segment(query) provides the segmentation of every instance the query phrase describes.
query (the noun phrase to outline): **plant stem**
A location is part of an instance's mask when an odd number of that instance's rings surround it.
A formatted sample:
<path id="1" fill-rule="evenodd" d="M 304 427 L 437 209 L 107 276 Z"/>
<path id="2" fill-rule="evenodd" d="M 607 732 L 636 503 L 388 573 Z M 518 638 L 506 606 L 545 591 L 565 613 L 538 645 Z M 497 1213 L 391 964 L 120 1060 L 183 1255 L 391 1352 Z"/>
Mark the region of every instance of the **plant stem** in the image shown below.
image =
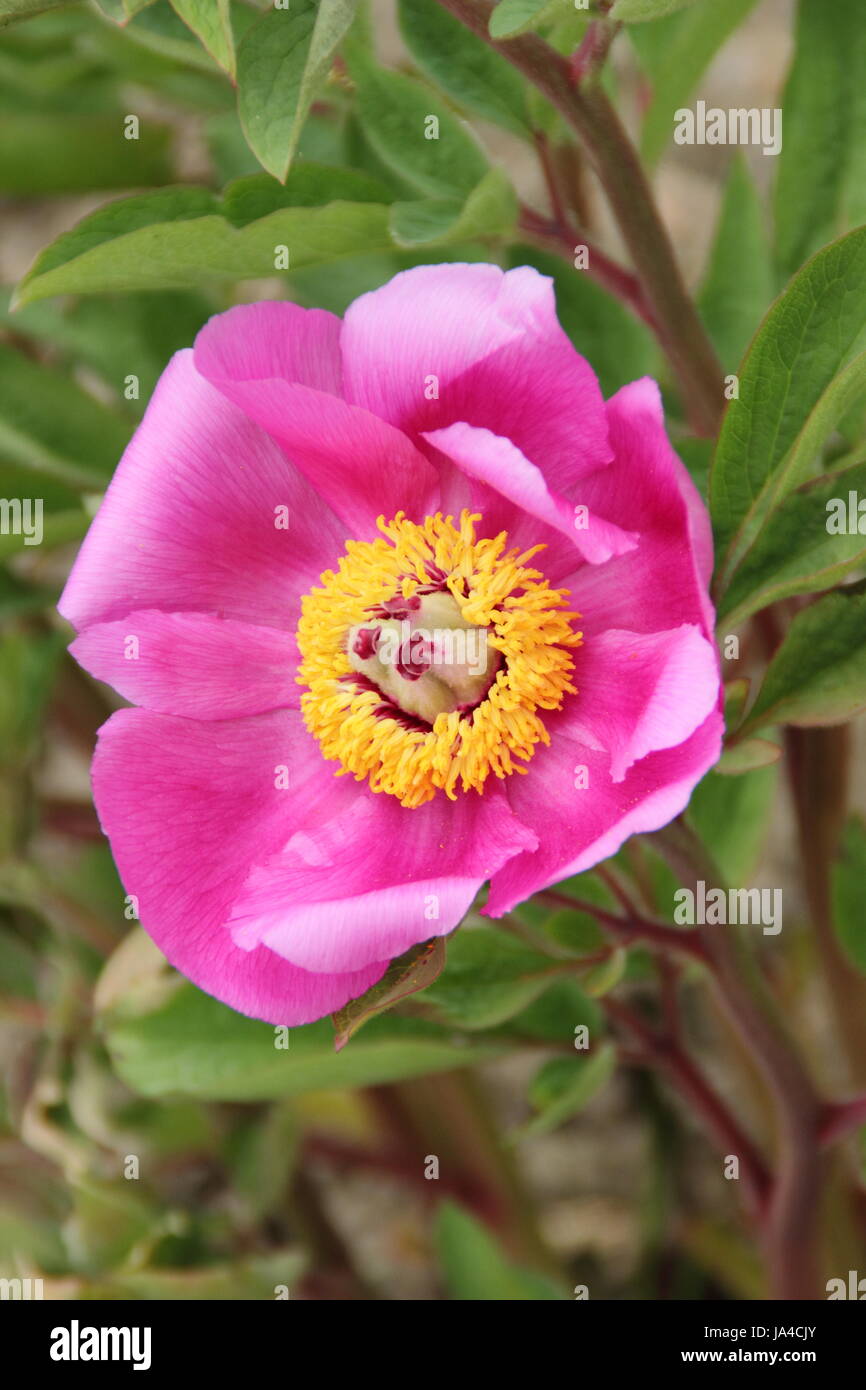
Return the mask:
<path id="1" fill-rule="evenodd" d="M 771 1282 L 775 1296 L 785 1300 L 819 1298 L 820 1267 L 818 1218 L 823 1169 L 820 1147 L 820 1128 L 825 1109 L 802 1062 L 781 1023 L 740 937 L 724 924 L 704 924 L 699 930 L 713 968 L 712 978 L 724 1010 L 755 1059 L 773 1100 L 778 1126 L 778 1160 L 764 1233 Z M 655 840 L 686 884 L 701 879 L 708 885 L 720 885 L 724 882 L 708 853 L 686 823 L 679 819 L 655 835 Z"/>
<path id="2" fill-rule="evenodd" d="M 493 7 L 489 0 L 438 0 L 446 9 L 511 63 L 550 101 L 581 139 L 610 204 L 628 248 L 658 335 L 680 384 L 684 407 L 696 432 L 712 437 L 717 431 L 724 406 L 723 374 L 714 350 L 684 284 L 667 232 L 657 209 L 638 156 L 606 94 L 598 84 L 575 85 L 568 61 L 535 34 L 499 41 L 490 38 L 487 26 Z"/>
<path id="3" fill-rule="evenodd" d="M 680 931 L 636 914 L 623 918 L 587 900 L 579 899 L 552 889 L 547 889 L 535 895 L 537 899 L 555 906 L 585 913 L 594 917 L 625 944 L 643 941 L 659 949 L 678 953 L 706 964 L 707 960 L 704 948 L 696 932 Z"/>

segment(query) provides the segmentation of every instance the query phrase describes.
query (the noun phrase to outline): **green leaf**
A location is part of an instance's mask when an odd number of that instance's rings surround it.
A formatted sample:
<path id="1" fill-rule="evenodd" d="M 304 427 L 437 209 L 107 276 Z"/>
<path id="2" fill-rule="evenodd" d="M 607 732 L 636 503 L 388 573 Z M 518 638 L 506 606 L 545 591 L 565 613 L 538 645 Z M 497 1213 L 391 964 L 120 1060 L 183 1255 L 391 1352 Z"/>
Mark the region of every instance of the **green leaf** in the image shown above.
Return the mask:
<path id="1" fill-rule="evenodd" d="M 485 926 L 465 926 L 449 940 L 447 965 L 441 976 L 424 994 L 425 1003 L 432 1005 L 449 1021 L 468 1029 L 492 1028 L 510 1018 L 539 996 L 562 966 L 502 929 Z"/>
<path id="2" fill-rule="evenodd" d="M 811 481 L 790 494 L 770 516 L 737 570 L 719 604 L 717 617 L 731 627 L 738 626 L 747 616 L 783 598 L 802 593 L 818 593 L 833 587 L 854 569 L 866 563 L 866 519 L 863 533 L 857 529 L 858 517 L 854 516 L 855 526 L 838 534 L 827 531 L 830 518 L 827 504 L 839 500 L 848 512 L 849 493 L 866 496 L 866 462 Z"/>
<path id="3" fill-rule="evenodd" d="M 520 77 L 505 59 L 441 7 L 426 0 L 399 0 L 399 22 L 405 42 L 418 67 L 458 105 L 524 138 L 531 138 L 531 129 L 526 118 L 525 87 Z"/>
<path id="4" fill-rule="evenodd" d="M 838 856 L 831 869 L 833 923 L 841 946 L 854 966 L 866 976 L 866 915 L 863 910 L 863 886 L 866 881 L 866 824 L 861 816 L 852 816 L 846 824 Z"/>
<path id="5" fill-rule="evenodd" d="M 88 530 L 92 518 L 81 508 L 51 513 L 44 517 L 39 532 L 38 545 L 41 553 L 45 553 L 59 546 L 81 540 Z M 27 553 L 34 542 L 28 542 L 26 535 L 13 533 L 5 534 L 0 530 L 0 562 L 18 553 Z M 9 500 L 8 495 L 2 500 L 8 504 Z"/>
<path id="6" fill-rule="evenodd" d="M 635 23 L 656 20 L 664 17 L 695 3 L 695 0 L 617 0 L 611 12 L 611 19 L 625 23 Z"/>
<path id="7" fill-rule="evenodd" d="M 647 29 L 640 26 L 631 31 L 640 55 L 647 66 L 652 88 L 652 97 L 644 116 L 641 132 L 641 149 L 644 160 L 650 165 L 655 165 L 672 138 L 676 111 L 687 105 L 700 80 L 717 53 L 755 5 L 758 0 L 726 0 L 723 5 L 714 0 L 702 0 L 685 13 L 677 13 Z"/>
<path id="8" fill-rule="evenodd" d="M 497 40 L 516 36 L 536 26 L 542 19 L 544 11 L 550 8 L 549 0 L 499 0 L 490 16 L 488 27 L 491 37 Z"/>
<path id="9" fill-rule="evenodd" d="M 131 425 L 60 372 L 33 361 L 10 348 L 0 346 L 0 457 L 34 473 L 33 491 L 38 494 L 38 475 L 43 474 L 76 488 L 103 490 L 130 436 Z"/>
<path id="10" fill-rule="evenodd" d="M 610 295 L 589 279 L 586 271 L 570 268 L 561 258 L 521 245 L 508 251 L 509 266 L 530 265 L 554 280 L 558 319 L 577 350 L 587 357 L 599 378 L 604 394 L 609 395 L 628 382 L 653 372 L 657 362 L 656 349 L 648 329 Z"/>
<path id="11" fill-rule="evenodd" d="M 769 766 L 778 761 L 781 755 L 781 749 L 779 745 L 763 738 L 755 738 L 737 742 L 723 752 L 722 756 L 715 768 L 715 772 L 720 775 L 740 775 L 764 767 Z"/>
<path id="12" fill-rule="evenodd" d="M 316 91 L 328 76 L 336 49 L 352 23 L 357 0 L 295 0 L 290 9 L 272 9 L 247 31 L 238 50 L 238 110 L 250 146 L 264 167 L 282 182 L 286 178 Z"/>
<path id="13" fill-rule="evenodd" d="M 830 238 L 866 220 L 866 156 L 866 38 L 861 0 L 835 0 L 830 6 L 801 1 L 798 8 L 795 55 L 783 98 L 784 144 L 779 160 L 775 197 L 778 265 L 784 276 L 790 275 L 812 252 Z"/>
<path id="14" fill-rule="evenodd" d="M 560 1300 L 565 1296 L 554 1284 L 541 1275 L 512 1264 L 505 1256 L 487 1229 L 454 1202 L 444 1202 L 439 1209 L 436 1226 L 436 1243 L 449 1295 L 453 1299 L 461 1301 L 519 1301 Z"/>
<path id="15" fill-rule="evenodd" d="M 119 189 L 162 184 L 171 178 L 170 146 L 171 132 L 170 126 L 142 118 L 138 139 L 128 140 L 124 137 L 124 117 L 121 113 L 106 115 L 27 113 L 3 112 L 3 140 L 0 146 L 0 187 L 5 195 L 23 196 L 87 192 L 100 189 Z"/>
<path id="16" fill-rule="evenodd" d="M 801 270 L 767 314 L 746 357 L 739 380 L 739 397 L 728 404 L 714 459 L 710 483 L 711 510 L 720 564 L 716 587 L 722 592 L 733 564 L 753 536 L 760 521 L 782 492 L 799 480 L 785 464 L 801 430 L 862 333 L 866 307 L 866 227 L 823 249 Z"/>
<path id="17" fill-rule="evenodd" d="M 200 40 L 207 51 L 221 67 L 234 78 L 235 72 L 235 53 L 229 0 L 170 0 L 172 7 L 187 26 Z"/>
<path id="18" fill-rule="evenodd" d="M 335 1053 L 332 1026 L 329 1020 L 290 1030 L 288 1049 L 275 1047 L 277 1031 L 269 1025 L 245 1018 L 176 977 L 160 990 L 129 991 L 102 1016 L 102 1032 L 116 1071 L 132 1089 L 146 1096 L 184 1095 L 213 1100 L 261 1100 L 318 1090 L 375 1085 L 478 1063 L 496 1057 L 504 1045 L 490 1041 L 472 1042 L 436 1025 L 388 1014 L 372 1019 L 345 1050 Z"/>
<path id="19" fill-rule="evenodd" d="M 70 0 L 0 0 L 0 29 L 19 20 L 25 19 L 47 11 L 60 8 L 73 2 Z"/>
<path id="20" fill-rule="evenodd" d="M 781 646 L 770 663 L 755 701 L 739 732 L 744 736 L 761 727 L 777 723 L 811 726 L 845 722 L 866 707 L 866 585 L 861 584 L 828 594 L 796 615 Z"/>
<path id="21" fill-rule="evenodd" d="M 615 1045 L 605 1042 L 599 1047 L 584 1053 L 576 1051 L 573 1058 L 554 1058 L 544 1064 L 531 1083 L 529 1094 L 532 1104 L 539 1113 L 519 1129 L 515 1137 L 521 1139 L 552 1131 L 584 1108 L 607 1083 L 615 1072 L 617 1056 Z"/>
<path id="22" fill-rule="evenodd" d="M 506 236 L 514 226 L 517 214 L 517 201 L 511 184 L 500 168 L 491 168 L 462 205 L 459 200 L 431 199 L 414 202 L 397 202 L 392 205 L 389 223 L 390 233 L 396 245 L 405 249 Z"/>
<path id="23" fill-rule="evenodd" d="M 761 200 L 745 160 L 738 154 L 732 163 L 706 276 L 699 296 L 698 305 L 726 373 L 735 371 L 773 295 L 773 267 Z"/>
<path id="24" fill-rule="evenodd" d="M 438 937 L 411 949 L 392 961 L 381 980 L 362 996 L 349 1002 L 332 1016 L 335 1033 L 335 1048 L 339 1052 L 359 1029 L 372 1018 L 432 984 L 442 972 L 446 962 L 446 942 L 444 937 Z"/>
<path id="25" fill-rule="evenodd" d="M 687 814 L 699 835 L 710 846 L 727 885 L 738 885 L 748 882 L 760 859 L 771 818 L 779 768 L 773 765 L 745 773 L 741 776 L 724 776 L 713 770 L 699 783 L 692 795 Z"/>
<path id="26" fill-rule="evenodd" d="M 262 193 L 248 189 L 233 198 L 231 188 L 223 205 L 203 190 L 175 189 L 128 199 L 99 210 L 45 250 L 17 288 L 16 307 L 57 294 L 111 292 L 150 289 L 187 288 L 191 285 L 274 275 L 277 247 L 287 246 L 292 270 L 323 263 L 364 250 L 390 249 L 387 205 L 370 202 L 348 202 L 338 198 L 319 206 L 283 206 L 238 226 L 232 223 L 249 216 L 252 204 L 273 206 L 275 183 Z"/>
<path id="27" fill-rule="evenodd" d="M 483 153 L 463 124 L 448 110 L 438 95 L 422 84 L 401 74 L 379 68 L 354 45 L 347 54 L 351 76 L 357 85 L 360 115 L 365 134 L 376 153 L 386 165 L 429 196 L 441 198 L 467 198 L 489 169 Z"/>
<path id="28" fill-rule="evenodd" d="M 624 948 L 619 947 L 612 951 L 607 960 L 591 967 L 580 975 L 580 984 L 586 994 L 593 998 L 600 998 L 611 991 L 624 977 L 628 963 L 628 953 Z"/>

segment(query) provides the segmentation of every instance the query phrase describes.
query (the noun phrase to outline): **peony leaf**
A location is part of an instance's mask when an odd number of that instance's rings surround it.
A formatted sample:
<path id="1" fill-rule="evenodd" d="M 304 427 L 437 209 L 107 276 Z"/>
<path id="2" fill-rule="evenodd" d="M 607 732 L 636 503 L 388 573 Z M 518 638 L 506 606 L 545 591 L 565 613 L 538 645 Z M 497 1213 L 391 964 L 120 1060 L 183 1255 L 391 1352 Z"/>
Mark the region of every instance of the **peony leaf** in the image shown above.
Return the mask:
<path id="1" fill-rule="evenodd" d="M 484 926 L 465 926 L 449 940 L 448 959 L 444 972 L 425 994 L 425 1003 L 433 1005 L 447 1020 L 467 1029 L 484 1029 L 500 1025 L 535 1000 L 562 969 L 573 970 L 573 964 L 553 961 L 500 928 Z"/>
<path id="2" fill-rule="evenodd" d="M 498 54 L 445 10 L 427 0 L 399 0 L 399 20 L 402 33 L 411 54 L 419 68 L 460 106 L 526 139 L 532 136 L 525 114 L 525 88 L 516 71 Z"/>
<path id="3" fill-rule="evenodd" d="M 611 18 L 622 23 L 639 23 L 662 18 L 695 3 L 695 0 L 617 0 L 611 12 Z"/>
<path id="4" fill-rule="evenodd" d="M 200 40 L 206 50 L 222 68 L 234 78 L 235 72 L 235 52 L 230 10 L 230 0 L 170 0 L 173 9 L 188 27 Z"/>
<path id="5" fill-rule="evenodd" d="M 41 13 L 71 4 L 74 0 L 0 0 L 0 29 L 19 20 L 23 20 Z"/>
<path id="6" fill-rule="evenodd" d="M 738 732 L 738 737 L 747 735 L 759 728 L 778 723 L 800 725 L 830 725 L 846 721 L 866 707 L 866 583 L 826 595 L 796 615 L 781 646 L 768 667 L 754 704 Z"/>
<path id="7" fill-rule="evenodd" d="M 733 628 L 757 610 L 793 594 L 822 592 L 836 585 L 852 570 L 866 564 L 866 518 L 860 518 L 855 511 L 853 529 L 849 521 L 849 494 L 866 495 L 866 463 L 861 463 L 809 482 L 790 494 L 771 515 L 735 573 L 718 606 L 718 619 Z M 830 504 L 841 503 L 846 515 L 846 529 L 838 532 L 827 530 L 831 521 Z M 863 532 L 857 528 L 862 520 Z"/>
<path id="8" fill-rule="evenodd" d="M 733 159 L 707 271 L 699 296 L 699 308 L 715 345 L 725 373 L 735 372 L 773 294 L 773 270 L 764 212 L 759 194 L 745 160 L 738 156 Z"/>
<path id="9" fill-rule="evenodd" d="M 532 1081 L 529 1092 L 530 1099 L 538 1114 L 519 1129 L 511 1138 L 519 1140 L 553 1130 L 584 1108 L 609 1081 L 616 1070 L 617 1053 L 614 1045 L 608 1042 L 586 1053 L 576 1052 L 573 1058 L 555 1058 L 544 1064 Z"/>
<path id="10" fill-rule="evenodd" d="M 230 187 L 222 204 L 205 190 L 174 188 L 115 202 L 97 211 L 44 250 L 17 288 L 15 307 L 57 294 L 176 288 L 273 275 L 286 252 L 291 270 L 328 262 L 343 256 L 392 248 L 386 204 L 369 201 L 370 180 L 346 171 L 325 171 L 305 165 L 293 172 L 285 189 L 263 176 Z M 332 200 L 310 206 L 307 185 L 312 174 L 324 180 L 320 197 L 329 183 L 335 192 Z M 358 190 L 348 199 L 340 195 L 342 187 Z"/>
<path id="11" fill-rule="evenodd" d="M 167 989 L 128 996 L 102 1015 L 102 1032 L 116 1071 L 132 1089 L 146 1096 L 183 1095 L 215 1100 L 260 1100 L 317 1090 L 375 1085 L 479 1063 L 497 1056 L 506 1044 L 489 1040 L 471 1041 L 429 1022 L 388 1014 L 371 1019 L 350 1047 L 336 1054 L 330 1020 L 288 1030 L 288 1047 L 281 1046 L 281 1029 L 244 1017 L 175 976 L 170 976 Z"/>
<path id="12" fill-rule="evenodd" d="M 436 1227 L 436 1241 L 447 1287 L 451 1298 L 460 1301 L 522 1301 L 559 1300 L 564 1298 L 563 1292 L 543 1275 L 510 1263 L 486 1228 L 459 1205 L 446 1201 L 439 1209 Z"/>
<path id="13" fill-rule="evenodd" d="M 516 36 L 536 26 L 542 19 L 545 11 L 551 8 L 550 0 L 499 0 L 490 16 L 488 27 L 491 37 L 497 40 Z"/>
<path id="14" fill-rule="evenodd" d="M 415 202 L 397 202 L 392 205 L 389 226 L 395 245 L 406 249 L 505 236 L 512 230 L 517 214 L 517 204 L 514 192 L 504 173 L 498 167 L 489 170 L 465 201 L 428 199 Z"/>
<path id="15" fill-rule="evenodd" d="M 719 563 L 716 586 L 723 593 L 732 570 L 772 506 L 802 478 L 796 475 L 804 460 L 797 448 L 798 438 L 860 337 L 866 312 L 866 228 L 860 228 L 817 253 L 798 274 L 766 315 L 741 368 L 738 398 L 729 402 L 714 459 L 710 479 L 710 501 Z"/>
<path id="16" fill-rule="evenodd" d="M 289 9 L 271 9 L 246 31 L 237 53 L 238 111 L 247 141 L 264 168 L 283 182 L 287 178 L 315 93 L 328 76 L 337 47 L 354 19 L 356 0 L 296 0 Z"/>
<path id="17" fill-rule="evenodd" d="M 357 86 L 360 115 L 365 135 L 377 155 L 390 169 L 433 198 L 467 198 L 480 182 L 488 169 L 487 161 L 469 131 L 451 112 L 436 93 L 421 83 L 404 75 L 379 68 L 355 45 L 347 55 L 351 75 Z"/>
<path id="18" fill-rule="evenodd" d="M 753 738 L 735 743 L 724 751 L 721 758 L 715 768 L 716 773 L 722 775 L 740 775 L 753 770 L 771 765 L 779 760 L 781 753 L 781 746 L 763 738 Z"/>
<path id="19" fill-rule="evenodd" d="M 369 1020 L 432 984 L 442 972 L 446 961 L 446 942 L 444 937 L 437 937 L 413 948 L 392 962 L 382 979 L 361 997 L 350 1001 L 332 1016 L 335 1033 L 335 1050 L 340 1051 L 354 1034 Z"/>
<path id="20" fill-rule="evenodd" d="M 796 270 L 808 255 L 841 230 L 866 222 L 866 37 L 861 0 L 836 0 L 830 5 L 798 4 L 795 55 L 783 97 L 784 143 L 779 157 L 775 193 L 776 250 L 780 269 L 786 277 Z"/>

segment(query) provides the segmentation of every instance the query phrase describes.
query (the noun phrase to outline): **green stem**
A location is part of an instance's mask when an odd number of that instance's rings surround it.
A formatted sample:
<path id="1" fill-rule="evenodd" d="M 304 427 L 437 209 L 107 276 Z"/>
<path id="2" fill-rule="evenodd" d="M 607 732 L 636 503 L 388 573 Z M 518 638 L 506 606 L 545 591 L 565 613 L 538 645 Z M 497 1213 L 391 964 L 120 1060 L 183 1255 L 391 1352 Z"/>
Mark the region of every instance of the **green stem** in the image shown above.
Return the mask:
<path id="1" fill-rule="evenodd" d="M 674 253 L 638 156 L 604 90 L 596 83 L 575 84 L 568 61 L 535 34 L 499 41 L 490 38 L 488 24 L 493 7 L 489 0 L 439 0 L 456 18 L 509 61 L 545 96 L 580 137 L 607 197 L 629 251 L 660 341 L 679 382 L 685 407 L 696 433 L 712 436 L 717 432 L 724 406 L 723 375 L 716 354 L 684 284 Z"/>

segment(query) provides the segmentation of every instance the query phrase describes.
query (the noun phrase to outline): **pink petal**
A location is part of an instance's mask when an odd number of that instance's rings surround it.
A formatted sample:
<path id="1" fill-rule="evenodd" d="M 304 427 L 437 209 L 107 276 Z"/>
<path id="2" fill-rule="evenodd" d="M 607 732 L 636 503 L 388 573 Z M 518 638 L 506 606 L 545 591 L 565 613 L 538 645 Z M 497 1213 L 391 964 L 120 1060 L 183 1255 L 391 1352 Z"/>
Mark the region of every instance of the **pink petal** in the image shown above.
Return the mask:
<path id="1" fill-rule="evenodd" d="M 650 752 L 679 745 L 705 720 L 719 700 L 720 681 L 717 655 L 698 627 L 684 624 L 677 629 L 646 635 L 614 629 L 594 637 L 576 652 L 574 680 L 579 692 L 566 705 L 567 726 L 574 738 L 593 748 L 607 750 L 611 757 L 611 778 L 620 783 L 631 766 Z"/>
<path id="2" fill-rule="evenodd" d="M 490 264 L 442 264 L 403 271 L 378 290 L 360 297 L 347 309 L 342 336 L 345 397 L 414 435 L 463 421 L 511 439 L 524 456 L 542 470 L 549 484 L 563 492 L 584 474 L 604 464 L 611 457 L 603 400 L 593 371 L 573 347 L 557 321 L 552 281 L 526 266 L 505 273 Z"/>
<path id="3" fill-rule="evenodd" d="M 292 633 L 197 613 L 164 613 L 154 610 L 133 612 L 118 621 L 91 626 L 71 644 L 70 651 L 88 672 L 115 688 L 125 699 L 154 711 L 201 719 L 228 719 L 283 707 L 298 707 L 301 690 L 295 679 L 299 653 Z"/>
<path id="4" fill-rule="evenodd" d="M 384 973 L 385 961 L 367 963 L 364 968 L 316 974 L 297 968 L 263 946 L 251 951 L 239 950 L 226 926 L 233 904 L 252 866 L 275 853 L 303 822 L 307 805 L 334 812 L 353 791 L 329 777 L 316 747 L 300 725 L 300 715 L 290 711 L 222 723 L 202 723 L 133 709 L 116 713 L 102 729 L 92 769 L 96 805 L 127 892 L 137 897 L 141 922 L 171 963 L 201 988 L 241 1012 L 279 1024 L 299 1025 L 323 1016 L 369 988 Z M 274 770 L 278 763 L 292 767 L 291 790 L 276 790 Z"/>
<path id="5" fill-rule="evenodd" d="M 317 309 L 305 309 L 289 301 L 262 301 L 237 306 L 211 318 L 198 335 L 195 347 L 196 367 L 207 379 L 240 381 L 277 378 L 338 396 L 342 396 L 342 362 L 340 350 L 341 320 L 333 314 Z"/>
<path id="6" fill-rule="evenodd" d="M 574 496 L 623 528 L 639 532 L 639 546 L 599 568 L 585 566 L 571 578 L 572 599 L 582 616 L 582 627 L 589 636 L 613 627 L 647 633 L 675 627 L 684 622 L 699 623 L 708 636 L 714 631 L 714 614 L 705 588 L 712 565 L 712 545 L 709 521 L 705 508 L 685 468 L 672 449 L 666 435 L 657 385 L 647 378 L 623 387 L 607 404 L 615 461 L 582 481 Z"/>
<path id="7" fill-rule="evenodd" d="M 211 320 L 199 333 L 195 347 L 195 366 L 215 387 L 278 442 L 356 538 L 364 539 L 377 534 L 376 520 L 382 514 L 389 518 L 401 509 L 417 521 L 438 507 L 438 481 L 435 469 L 400 430 L 339 397 L 282 374 L 281 367 L 300 369 L 267 340 L 264 347 L 254 339 L 260 324 L 252 315 L 236 310 Z M 280 321 L 278 315 L 266 328 L 272 335 Z"/>
<path id="8" fill-rule="evenodd" d="M 512 442 L 486 429 L 474 427 L 461 422 L 439 430 L 425 432 L 423 437 L 439 451 L 453 461 L 463 472 L 495 489 L 519 509 L 567 537 L 579 556 L 591 563 L 597 564 L 635 548 L 636 537 L 597 516 L 582 517 L 578 527 L 574 505 L 567 498 L 550 490 L 540 469 L 528 461 Z"/>
<path id="9" fill-rule="evenodd" d="M 498 917 L 539 890 L 589 868 L 616 853 L 624 841 L 633 834 L 651 832 L 668 823 L 685 808 L 695 785 L 720 756 L 724 717 L 715 709 L 693 734 L 677 747 L 655 752 L 635 764 L 621 783 L 612 782 L 608 757 L 575 740 L 563 725 L 567 717 L 563 712 L 550 718 L 551 745 L 536 752 L 526 777 L 509 779 L 509 801 L 522 822 L 537 829 L 541 843 L 537 852 L 521 854 L 508 862 L 492 879 L 487 914 Z M 576 787 L 577 770 L 585 768 L 589 785 Z"/>
<path id="10" fill-rule="evenodd" d="M 125 452 L 79 554 L 58 608 L 75 627 L 119 618 L 133 610 L 199 611 L 292 630 L 297 626 L 300 595 L 315 584 L 323 570 L 336 562 L 345 545 L 345 529 L 316 491 L 288 461 L 279 446 L 196 372 L 191 349 L 176 354 L 160 379 L 143 420 Z M 275 509 L 288 507 L 289 529 L 277 526 L 285 514 Z"/>
<path id="11" fill-rule="evenodd" d="M 509 858 L 538 844 L 536 836 L 517 821 L 499 787 L 461 797 L 453 804 L 442 795 L 423 806 L 409 811 L 387 794 L 374 794 L 364 787 L 353 806 L 316 829 L 306 824 L 281 853 L 253 872 L 235 908 L 232 923 L 236 941 L 248 947 L 262 941 L 294 963 L 315 970 L 356 969 L 370 959 L 393 958 L 422 940 L 448 933 L 459 923 L 485 879 Z"/>

